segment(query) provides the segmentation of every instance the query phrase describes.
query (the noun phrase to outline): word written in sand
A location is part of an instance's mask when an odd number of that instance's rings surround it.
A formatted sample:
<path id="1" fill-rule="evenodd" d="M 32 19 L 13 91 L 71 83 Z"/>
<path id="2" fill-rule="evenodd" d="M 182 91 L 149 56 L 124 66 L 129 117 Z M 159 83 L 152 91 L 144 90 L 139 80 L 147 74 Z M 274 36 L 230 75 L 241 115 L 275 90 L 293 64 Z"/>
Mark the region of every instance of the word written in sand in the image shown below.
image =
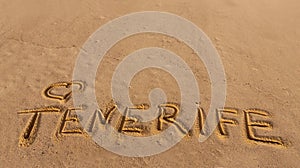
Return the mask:
<path id="1" fill-rule="evenodd" d="M 77 107 L 68 107 L 66 104 L 72 96 L 72 90 L 71 86 L 78 85 L 78 90 L 82 90 L 84 88 L 84 84 L 80 82 L 60 82 L 49 85 L 43 92 L 44 97 L 48 98 L 48 99 L 60 102 L 61 104 L 31 109 L 22 110 L 17 113 L 20 115 L 32 115 L 20 136 L 19 141 L 19 146 L 28 146 L 32 144 L 37 137 L 39 125 L 41 125 L 40 120 L 41 115 L 60 115 L 54 135 L 56 139 L 66 136 L 75 135 L 86 136 L 96 131 L 100 125 L 109 124 L 113 126 L 118 132 L 135 136 L 151 136 L 167 129 L 170 124 L 174 124 L 178 128 L 178 132 L 187 135 L 188 138 L 196 133 L 200 134 L 203 127 L 206 115 L 202 107 L 198 107 L 197 114 L 197 119 L 193 130 L 187 130 L 184 125 L 175 120 L 180 112 L 178 103 L 167 103 L 159 105 L 157 109 L 159 113 L 159 117 L 151 122 L 139 122 L 139 118 L 128 117 L 128 113 L 133 109 L 145 110 L 149 108 L 149 105 L 145 104 L 137 105 L 127 108 L 124 115 L 118 112 L 117 104 L 113 103 L 108 104 L 105 110 L 101 109 L 97 109 L 90 117 L 87 124 L 83 129 L 80 124 L 78 117 L 75 112 L 84 112 L 84 109 Z M 263 118 L 270 118 L 270 113 L 264 110 L 254 108 L 241 110 L 236 108 L 223 108 L 221 109 L 216 109 L 220 121 L 217 128 L 217 132 L 220 137 L 229 137 L 229 133 L 228 126 L 236 126 L 240 125 L 244 128 L 245 132 L 243 136 L 248 140 L 257 144 L 263 144 L 275 146 L 285 146 L 285 144 L 281 137 L 275 136 L 262 136 L 255 132 L 265 128 L 272 129 L 272 123 Z M 65 89 L 65 93 L 58 94 L 61 89 Z M 243 124 L 238 123 L 238 118 L 242 120 Z M 262 120 L 256 120 L 257 116 Z"/>

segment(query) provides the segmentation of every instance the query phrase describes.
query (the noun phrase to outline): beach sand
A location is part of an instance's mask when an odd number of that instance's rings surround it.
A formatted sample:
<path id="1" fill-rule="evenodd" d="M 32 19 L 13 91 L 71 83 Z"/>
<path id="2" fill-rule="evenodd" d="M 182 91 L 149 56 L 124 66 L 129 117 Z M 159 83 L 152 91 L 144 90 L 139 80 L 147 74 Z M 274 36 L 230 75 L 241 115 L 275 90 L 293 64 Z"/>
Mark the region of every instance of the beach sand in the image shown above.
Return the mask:
<path id="1" fill-rule="evenodd" d="M 20 0 L 1 1 L 0 1 L 0 116 L 0 167 L 298 167 L 300 163 L 300 56 L 300 21 L 300 2 L 296 0 L 262 0 L 258 1 L 244 0 L 228 0 L 224 1 L 210 0 L 199 0 L 181 1 L 177 0 L 153 1 L 140 0 L 84 1 L 76 0 L 72 1 L 48 0 L 41 1 L 31 0 L 24 1 Z M 222 124 L 226 135 L 221 134 L 218 127 L 205 142 L 199 143 L 199 121 L 196 121 L 191 133 L 170 149 L 157 155 L 145 157 L 128 157 L 115 154 L 98 145 L 85 133 L 62 134 L 60 128 L 62 112 L 53 112 L 37 114 L 24 112 L 24 110 L 49 106 L 60 107 L 72 107 L 72 97 L 67 103 L 47 98 L 43 91 L 53 83 L 72 81 L 73 71 L 78 54 L 86 40 L 101 26 L 114 19 L 129 13 L 143 11 L 161 11 L 175 14 L 191 21 L 205 32 L 217 50 L 223 63 L 227 79 L 226 109 L 232 109 L 235 113 L 224 113 L 224 118 L 235 120 L 235 124 Z M 111 80 L 114 70 L 121 60 L 135 50 L 146 47 L 160 47 L 172 51 L 184 59 L 193 72 L 199 84 L 202 110 L 207 114 L 211 100 L 210 79 L 205 67 L 193 50 L 175 38 L 153 33 L 144 33 L 124 39 L 110 49 L 99 66 L 96 81 L 96 96 L 100 108 L 112 107 Z M 180 92 L 175 80 L 170 74 L 158 69 L 148 69 L 137 74 L 132 81 L 130 91 L 133 104 L 149 104 L 148 93 L 153 88 L 160 87 L 165 91 L 169 102 L 180 103 Z M 267 112 L 268 116 L 250 114 L 253 121 L 266 121 L 273 126 L 265 128 L 249 126 L 248 112 L 254 109 L 262 113 Z M 32 135 L 26 135 L 26 129 L 32 126 Z M 80 124 L 65 127 L 70 130 L 81 125 Z M 57 92 L 68 93 L 70 89 L 65 88 Z M 148 130 L 144 134 L 154 134 L 159 132 Z M 116 115 L 111 121 L 118 123 Z M 133 132 L 131 136 L 142 136 Z M 252 135 L 250 130 L 255 130 Z"/>

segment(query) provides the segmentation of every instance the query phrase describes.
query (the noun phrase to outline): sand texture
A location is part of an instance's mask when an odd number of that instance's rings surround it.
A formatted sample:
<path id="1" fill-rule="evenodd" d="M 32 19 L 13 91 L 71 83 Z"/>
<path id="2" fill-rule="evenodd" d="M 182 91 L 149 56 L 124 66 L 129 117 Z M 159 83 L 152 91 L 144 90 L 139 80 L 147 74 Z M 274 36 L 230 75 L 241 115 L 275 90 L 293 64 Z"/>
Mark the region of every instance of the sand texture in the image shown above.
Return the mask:
<path id="1" fill-rule="evenodd" d="M 300 161 L 300 13 L 300 0 L 223 0 L 190 0 L 182 1 L 176 0 L 154 1 L 142 0 L 137 1 L 129 0 L 75 0 L 71 1 L 51 0 L 12 0 L 6 1 L 0 0 L 0 136 L 0 167 L 177 167 L 299 167 Z M 194 74 L 200 90 L 201 102 L 193 128 L 179 143 L 170 149 L 157 155 L 146 157 L 129 157 L 117 155 L 97 145 L 81 126 L 74 111 L 70 86 L 80 84 L 72 83 L 73 71 L 77 57 L 85 41 L 101 26 L 114 19 L 129 13 L 142 11 L 162 11 L 176 14 L 191 21 L 205 32 L 220 55 L 226 73 L 227 87 L 225 108 L 220 109 L 222 117 L 221 123 L 207 140 L 201 143 L 198 142 L 199 132 L 209 108 L 211 100 L 211 89 L 209 76 L 203 63 L 192 49 L 176 38 L 154 33 L 142 33 L 124 39 L 112 47 L 104 57 L 98 68 L 95 83 L 96 98 L 100 108 L 105 112 L 104 117 L 115 126 L 117 130 L 131 136 L 151 136 L 165 130 L 172 121 L 171 113 L 168 121 L 164 119 L 129 127 L 125 125 L 113 102 L 111 92 L 111 81 L 114 70 L 126 56 L 136 50 L 147 47 L 160 47 L 175 53 L 187 63 Z M 164 91 L 168 99 L 168 104 L 163 105 L 166 113 L 179 112 L 177 108 L 180 101 L 180 91 L 175 79 L 168 73 L 160 69 L 153 68 L 139 72 L 133 79 L 129 88 L 130 98 L 137 108 L 143 109 L 149 106 L 148 94 L 151 89 L 159 87 Z"/>

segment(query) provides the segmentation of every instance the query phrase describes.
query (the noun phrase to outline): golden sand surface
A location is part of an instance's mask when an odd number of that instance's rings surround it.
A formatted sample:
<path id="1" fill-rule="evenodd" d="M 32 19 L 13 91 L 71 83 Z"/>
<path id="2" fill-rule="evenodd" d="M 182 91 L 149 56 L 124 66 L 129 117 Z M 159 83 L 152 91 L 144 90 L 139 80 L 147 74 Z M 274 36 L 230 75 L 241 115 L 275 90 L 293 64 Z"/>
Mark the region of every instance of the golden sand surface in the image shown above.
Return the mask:
<path id="1" fill-rule="evenodd" d="M 248 0 L 196 0 L 182 1 L 176 0 L 154 1 L 113 0 L 109 1 L 99 0 L 75 0 L 71 1 L 51 0 L 12 0 L 8 1 L 0 0 L 0 7 L 0 134 L 0 167 L 299 167 L 300 161 L 300 46 L 300 0 L 262 0 L 258 1 Z M 129 157 L 117 155 L 97 145 L 81 126 L 74 111 L 70 86 L 78 84 L 72 82 L 73 69 L 80 50 L 86 40 L 101 26 L 116 18 L 130 13 L 143 11 L 161 11 L 175 14 L 191 21 L 206 33 L 219 53 L 226 73 L 227 87 L 225 108 L 219 109 L 222 119 L 215 131 L 206 141 L 199 143 L 198 137 L 211 101 L 211 89 L 209 76 L 204 65 L 192 49 L 179 40 L 162 34 L 150 33 L 139 34 L 126 38 L 114 45 L 104 57 L 98 68 L 95 88 L 97 100 L 106 120 L 112 123 L 118 131 L 131 136 L 150 136 L 161 132 L 174 122 L 180 100 L 180 91 L 175 79 L 168 73 L 159 69 L 147 69 L 138 73 L 133 79 L 129 91 L 132 101 L 138 109 L 146 109 L 149 105 L 148 94 L 151 89 L 158 87 L 165 91 L 169 103 L 160 105 L 166 112 L 165 116 L 149 123 L 129 125 L 131 121 L 124 119 L 117 111 L 111 95 L 111 80 L 114 70 L 123 58 L 134 51 L 146 47 L 160 47 L 176 53 L 189 65 L 199 84 L 201 100 L 194 126 L 178 144 L 163 153 L 146 157 Z"/>

